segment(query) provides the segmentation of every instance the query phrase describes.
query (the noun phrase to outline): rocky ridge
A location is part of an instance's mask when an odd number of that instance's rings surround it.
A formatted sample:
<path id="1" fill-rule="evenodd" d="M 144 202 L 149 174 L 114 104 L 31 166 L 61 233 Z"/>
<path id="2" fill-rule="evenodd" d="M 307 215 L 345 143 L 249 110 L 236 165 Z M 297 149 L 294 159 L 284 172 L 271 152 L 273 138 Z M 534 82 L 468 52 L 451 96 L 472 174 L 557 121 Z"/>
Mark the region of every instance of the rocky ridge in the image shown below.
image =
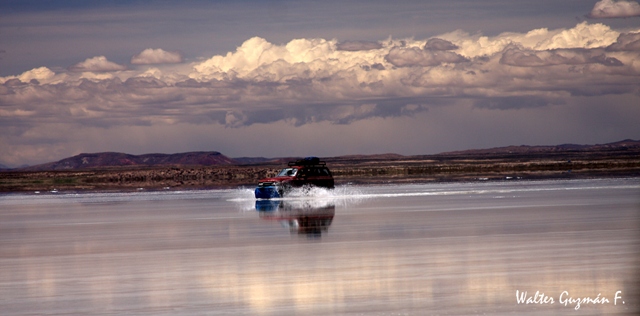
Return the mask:
<path id="1" fill-rule="evenodd" d="M 134 155 L 123 153 L 112 152 L 96 153 L 84 153 L 58 161 L 24 168 L 19 171 L 47 171 L 70 170 L 79 170 L 112 167 L 145 167 L 168 166 L 202 166 L 225 165 L 233 165 L 238 163 L 234 160 L 218 152 L 213 151 L 211 152 L 192 152 L 172 154 L 152 154 Z"/>

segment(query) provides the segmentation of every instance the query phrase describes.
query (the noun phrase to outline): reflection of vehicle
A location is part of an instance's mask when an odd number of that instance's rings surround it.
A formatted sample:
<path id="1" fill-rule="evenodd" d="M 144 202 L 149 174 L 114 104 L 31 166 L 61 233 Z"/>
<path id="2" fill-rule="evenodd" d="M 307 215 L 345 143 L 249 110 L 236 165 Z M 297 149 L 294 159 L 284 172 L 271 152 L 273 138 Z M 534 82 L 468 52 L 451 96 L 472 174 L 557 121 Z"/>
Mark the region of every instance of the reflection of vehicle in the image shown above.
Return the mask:
<path id="1" fill-rule="evenodd" d="M 305 201 L 296 203 L 292 202 L 275 200 L 258 200 L 256 203 L 256 210 L 259 211 L 260 218 L 267 220 L 277 220 L 283 226 L 289 228 L 291 233 L 302 234 L 313 237 L 320 237 L 322 231 L 327 232 L 335 214 L 335 205 L 331 203 L 328 204 L 316 205 L 309 201 Z"/>
<path id="2" fill-rule="evenodd" d="M 334 180 L 331 173 L 327 167 L 325 162 L 321 161 L 316 157 L 310 157 L 288 163 L 288 168 L 282 169 L 276 177 L 263 179 L 259 180 L 258 186 L 255 190 L 255 197 L 259 199 L 267 199 L 283 197 L 287 194 L 294 188 L 317 186 L 330 189 L 334 188 Z"/>

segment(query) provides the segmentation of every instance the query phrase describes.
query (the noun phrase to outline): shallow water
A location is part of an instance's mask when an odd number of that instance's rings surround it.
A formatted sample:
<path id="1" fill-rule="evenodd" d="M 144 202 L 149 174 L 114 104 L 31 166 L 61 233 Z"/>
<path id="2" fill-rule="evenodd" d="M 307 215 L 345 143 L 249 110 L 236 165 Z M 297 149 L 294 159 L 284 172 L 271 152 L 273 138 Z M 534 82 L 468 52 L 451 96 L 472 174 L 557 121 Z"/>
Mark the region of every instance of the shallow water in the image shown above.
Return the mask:
<path id="1" fill-rule="evenodd" d="M 3 315 L 110 314 L 256 315 L 317 314 L 376 315 L 477 314 L 636 314 L 639 310 L 640 178 L 549 181 L 519 181 L 337 187 L 334 191 L 319 189 L 272 201 L 254 201 L 252 189 L 115 193 L 75 193 L 0 194 L 0 309 Z"/>

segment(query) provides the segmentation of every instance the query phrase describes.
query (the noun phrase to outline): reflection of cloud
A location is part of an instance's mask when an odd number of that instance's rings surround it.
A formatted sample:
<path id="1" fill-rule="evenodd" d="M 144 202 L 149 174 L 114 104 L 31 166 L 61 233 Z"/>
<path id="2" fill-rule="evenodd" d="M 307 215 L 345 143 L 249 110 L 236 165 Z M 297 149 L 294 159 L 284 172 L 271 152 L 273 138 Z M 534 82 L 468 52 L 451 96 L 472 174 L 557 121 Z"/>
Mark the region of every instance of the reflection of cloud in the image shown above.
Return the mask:
<path id="1" fill-rule="evenodd" d="M 594 5 L 594 7 L 588 16 L 592 18 L 623 18 L 627 17 L 640 16 L 640 5 L 638 2 L 621 0 L 620 1 L 608 0 L 601 0 Z"/>
<path id="2" fill-rule="evenodd" d="M 179 63 L 183 62 L 181 53 L 175 52 L 171 52 L 160 49 L 155 49 L 149 48 L 144 50 L 140 54 L 134 55 L 131 59 L 131 64 L 166 64 Z"/>
<path id="3" fill-rule="evenodd" d="M 117 64 L 113 62 L 108 61 L 105 56 L 98 56 L 86 59 L 85 61 L 76 64 L 69 67 L 69 70 L 75 72 L 101 72 L 116 71 L 125 70 L 126 68 L 125 66 Z"/>

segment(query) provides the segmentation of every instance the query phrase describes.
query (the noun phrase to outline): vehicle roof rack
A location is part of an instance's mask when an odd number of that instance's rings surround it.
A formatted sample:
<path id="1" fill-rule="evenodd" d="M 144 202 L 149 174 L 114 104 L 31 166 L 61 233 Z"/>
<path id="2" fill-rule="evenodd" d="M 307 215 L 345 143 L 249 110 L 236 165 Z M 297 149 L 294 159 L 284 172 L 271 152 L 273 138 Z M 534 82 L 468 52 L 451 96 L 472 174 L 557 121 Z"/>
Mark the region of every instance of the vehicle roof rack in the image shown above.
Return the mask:
<path id="1" fill-rule="evenodd" d="M 317 157 L 307 157 L 303 159 L 297 159 L 299 160 L 289 162 L 287 166 L 322 166 L 322 167 L 326 166 L 326 162 L 322 161 Z"/>

